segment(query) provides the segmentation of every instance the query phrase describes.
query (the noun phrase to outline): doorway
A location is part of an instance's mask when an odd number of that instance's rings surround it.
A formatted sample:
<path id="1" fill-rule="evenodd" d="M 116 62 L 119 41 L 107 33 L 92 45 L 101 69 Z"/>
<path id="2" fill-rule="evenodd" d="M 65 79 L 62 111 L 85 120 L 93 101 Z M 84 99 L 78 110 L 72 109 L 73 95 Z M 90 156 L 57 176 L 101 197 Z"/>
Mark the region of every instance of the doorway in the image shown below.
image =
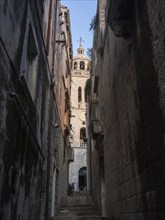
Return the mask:
<path id="1" fill-rule="evenodd" d="M 87 168 L 86 167 L 82 167 L 79 171 L 79 175 L 78 173 L 79 177 L 79 190 L 82 191 L 86 191 L 87 187 Z"/>

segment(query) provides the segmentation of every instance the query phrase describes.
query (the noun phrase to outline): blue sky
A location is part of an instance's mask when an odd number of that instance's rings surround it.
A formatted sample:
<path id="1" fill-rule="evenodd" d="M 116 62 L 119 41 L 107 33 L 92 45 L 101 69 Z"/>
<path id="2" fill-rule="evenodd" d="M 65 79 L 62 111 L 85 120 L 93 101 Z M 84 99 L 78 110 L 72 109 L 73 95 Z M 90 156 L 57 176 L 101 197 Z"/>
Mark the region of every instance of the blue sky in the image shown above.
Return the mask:
<path id="1" fill-rule="evenodd" d="M 85 50 L 92 47 L 93 37 L 93 32 L 91 31 L 89 31 L 91 21 L 94 15 L 96 14 L 97 0 L 61 0 L 61 4 L 66 6 L 69 8 L 71 20 L 71 24 L 72 38 L 73 46 L 74 56 L 77 55 L 77 49 L 79 46 L 79 42 L 76 40 L 79 40 L 81 36 L 84 41 L 82 44 Z"/>

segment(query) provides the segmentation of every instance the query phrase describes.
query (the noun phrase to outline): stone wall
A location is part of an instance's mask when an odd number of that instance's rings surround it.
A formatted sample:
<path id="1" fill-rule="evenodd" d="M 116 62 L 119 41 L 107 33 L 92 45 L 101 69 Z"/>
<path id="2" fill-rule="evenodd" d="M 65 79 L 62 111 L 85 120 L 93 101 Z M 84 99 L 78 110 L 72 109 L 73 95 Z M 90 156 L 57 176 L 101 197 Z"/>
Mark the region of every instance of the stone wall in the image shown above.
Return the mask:
<path id="1" fill-rule="evenodd" d="M 59 170 L 58 177 L 58 208 L 62 205 L 60 204 L 66 203 L 67 199 L 67 192 L 69 180 L 68 173 L 68 169 L 67 154 L 67 150 L 68 150 L 67 146 L 66 141 L 63 136 L 64 135 L 61 135 L 59 141 L 59 159 L 58 172 Z"/>
<path id="2" fill-rule="evenodd" d="M 86 155 L 86 148 L 77 147 L 76 149 L 74 146 L 74 161 L 75 162 L 71 163 L 70 164 L 69 182 L 70 184 L 77 183 L 78 185 L 79 181 L 79 170 L 82 168 L 87 166 Z"/>
<path id="3" fill-rule="evenodd" d="M 104 172 L 104 185 L 99 187 L 99 180 L 101 183 L 101 173 L 99 173 L 100 179 L 92 182 L 92 189 L 96 202 L 100 193 L 103 215 L 115 220 L 120 219 L 164 219 L 165 215 L 164 204 L 164 167 L 165 160 L 164 147 L 164 111 L 163 105 L 164 101 L 163 78 L 164 54 L 162 44 L 164 37 L 164 27 L 162 24 L 164 21 L 164 1 L 135 1 L 130 21 L 131 29 L 131 35 L 130 40 L 115 36 L 110 27 L 106 29 L 104 42 L 100 41 L 99 30 L 96 30 L 94 48 L 97 52 L 99 47 L 103 47 L 103 54 L 97 53 L 97 60 L 94 74 L 99 77 L 98 89 L 99 105 L 101 120 L 104 132 L 104 138 L 100 148 L 103 146 Z M 93 166 L 93 176 L 102 169 L 98 159 L 98 165 Z M 94 162 L 98 156 L 98 151 L 94 150 L 92 158 Z M 95 142 L 91 147 L 95 148 Z"/>
<path id="4" fill-rule="evenodd" d="M 58 200 L 57 197 L 58 181 L 59 175 L 64 173 L 60 169 L 59 161 L 61 161 L 59 150 L 63 150 L 64 136 L 60 124 L 59 113 L 57 107 L 57 101 L 53 91 L 54 82 L 53 80 L 58 73 L 55 63 L 56 41 L 56 25 L 51 25 L 56 23 L 56 17 L 57 1 L 45 1 L 35 0 L 28 1 L 14 0 L 2 1 L 0 3 L 0 106 L 0 219 L 7 220 L 16 219 L 29 220 L 33 219 L 44 220 L 49 219 L 55 215 Z M 55 127 L 57 123 L 59 128 Z M 65 191 L 67 190 L 67 186 L 65 186 Z"/>
<path id="5" fill-rule="evenodd" d="M 59 113 L 61 129 L 60 127 L 58 130 L 60 134 L 59 143 L 58 156 L 59 160 L 58 167 L 58 208 L 61 204 L 66 203 L 68 192 L 69 176 L 69 160 L 68 155 L 69 147 L 69 141 L 70 125 L 69 127 L 70 120 L 69 116 L 70 112 L 70 104 L 71 82 L 71 78 L 72 58 L 73 54 L 72 53 L 72 36 L 70 28 L 70 14 L 69 9 L 65 6 L 59 4 L 59 12 L 58 10 L 60 23 L 58 23 L 58 27 L 56 40 L 62 43 L 57 43 L 57 54 L 56 52 L 57 62 L 58 76 L 56 76 L 55 81 L 55 94 L 57 98 L 57 105 Z"/>

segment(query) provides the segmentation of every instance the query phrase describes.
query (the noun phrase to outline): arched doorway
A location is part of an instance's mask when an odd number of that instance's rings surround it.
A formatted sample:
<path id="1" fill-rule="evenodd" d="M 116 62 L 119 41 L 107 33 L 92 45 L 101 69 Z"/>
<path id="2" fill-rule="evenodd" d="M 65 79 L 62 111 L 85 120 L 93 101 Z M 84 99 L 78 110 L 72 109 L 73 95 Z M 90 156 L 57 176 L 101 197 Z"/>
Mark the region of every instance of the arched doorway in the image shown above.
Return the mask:
<path id="1" fill-rule="evenodd" d="M 87 187 L 87 168 L 86 167 L 82 167 L 79 171 L 79 190 L 82 191 L 86 191 Z"/>

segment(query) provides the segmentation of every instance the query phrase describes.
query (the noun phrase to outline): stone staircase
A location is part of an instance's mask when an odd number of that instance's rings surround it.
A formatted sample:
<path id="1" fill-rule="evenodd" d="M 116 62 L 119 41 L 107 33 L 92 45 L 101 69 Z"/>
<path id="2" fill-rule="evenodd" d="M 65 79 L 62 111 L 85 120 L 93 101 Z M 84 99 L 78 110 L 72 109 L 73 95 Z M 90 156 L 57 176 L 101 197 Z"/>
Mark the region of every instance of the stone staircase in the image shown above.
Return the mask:
<path id="1" fill-rule="evenodd" d="M 83 193 L 77 192 L 78 193 L 74 193 L 73 195 L 68 197 L 67 202 L 68 203 L 64 204 L 63 205 L 60 209 L 57 216 L 56 216 L 55 220 L 101 220 L 106 218 L 101 217 L 101 216 L 98 210 L 93 201 L 92 197 L 87 193 Z"/>

